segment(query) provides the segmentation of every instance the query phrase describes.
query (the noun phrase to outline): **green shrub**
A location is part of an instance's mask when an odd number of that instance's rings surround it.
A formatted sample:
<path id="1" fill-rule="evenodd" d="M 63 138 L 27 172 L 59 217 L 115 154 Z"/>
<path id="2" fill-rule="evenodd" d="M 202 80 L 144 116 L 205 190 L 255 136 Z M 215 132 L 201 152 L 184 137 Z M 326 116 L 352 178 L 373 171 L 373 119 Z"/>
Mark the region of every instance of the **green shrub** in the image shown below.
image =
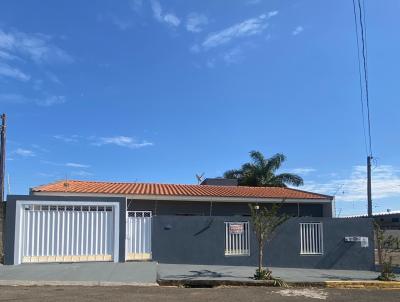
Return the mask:
<path id="1" fill-rule="evenodd" d="M 257 280 L 269 280 L 273 281 L 273 286 L 280 287 L 288 287 L 287 283 L 282 280 L 282 279 L 275 277 L 272 276 L 272 271 L 271 271 L 267 269 L 257 269 L 255 274 L 254 275 L 254 279 Z"/>
<path id="2" fill-rule="evenodd" d="M 392 261 L 392 257 L 389 257 L 389 259 L 387 262 L 383 262 L 382 266 L 382 270 L 380 275 L 379 275 L 377 279 L 381 281 L 395 281 L 396 279 L 396 277 L 393 271 Z"/>

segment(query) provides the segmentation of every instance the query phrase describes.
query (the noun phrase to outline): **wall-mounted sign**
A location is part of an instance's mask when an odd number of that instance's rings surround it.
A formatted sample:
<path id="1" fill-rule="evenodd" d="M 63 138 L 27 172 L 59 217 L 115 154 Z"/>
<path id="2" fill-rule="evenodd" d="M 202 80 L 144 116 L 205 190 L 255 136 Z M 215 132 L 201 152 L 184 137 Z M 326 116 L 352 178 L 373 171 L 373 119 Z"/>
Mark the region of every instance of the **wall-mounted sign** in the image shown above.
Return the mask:
<path id="1" fill-rule="evenodd" d="M 229 233 L 232 234 L 243 234 L 244 230 L 244 224 L 242 223 L 230 223 L 229 226 Z"/>
<path id="2" fill-rule="evenodd" d="M 369 245 L 368 237 L 356 236 L 349 236 L 345 237 L 345 242 L 359 242 L 361 243 L 361 247 L 368 247 Z"/>

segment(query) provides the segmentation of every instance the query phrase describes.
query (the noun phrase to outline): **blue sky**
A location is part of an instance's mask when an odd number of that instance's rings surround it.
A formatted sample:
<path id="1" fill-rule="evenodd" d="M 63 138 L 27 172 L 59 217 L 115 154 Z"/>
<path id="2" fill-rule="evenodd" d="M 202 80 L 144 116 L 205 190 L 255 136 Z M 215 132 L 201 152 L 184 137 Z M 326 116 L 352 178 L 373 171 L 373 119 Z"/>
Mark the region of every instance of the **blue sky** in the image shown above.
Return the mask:
<path id="1" fill-rule="evenodd" d="M 337 211 L 341 216 L 366 212 L 365 191 L 365 155 L 358 85 L 357 58 L 351 1 L 264 1 L 250 0 L 224 1 L 152 1 L 148 0 L 100 1 L 2 1 L 0 5 L 0 110 L 8 114 L 8 141 L 7 172 L 10 178 L 11 193 L 27 194 L 30 187 L 60 179 L 79 179 L 175 183 L 196 183 L 195 174 L 204 172 L 207 177 L 220 176 L 225 170 L 238 167 L 247 160 L 249 150 L 260 150 L 268 156 L 280 151 L 289 157 L 283 170 L 301 174 L 306 179 L 303 189 L 336 195 Z M 398 37 L 400 1 L 385 1 L 385 5 L 367 0 L 368 48 L 373 147 L 376 160 L 373 173 L 374 211 L 400 210 L 400 163 L 398 81 L 400 41 Z"/>

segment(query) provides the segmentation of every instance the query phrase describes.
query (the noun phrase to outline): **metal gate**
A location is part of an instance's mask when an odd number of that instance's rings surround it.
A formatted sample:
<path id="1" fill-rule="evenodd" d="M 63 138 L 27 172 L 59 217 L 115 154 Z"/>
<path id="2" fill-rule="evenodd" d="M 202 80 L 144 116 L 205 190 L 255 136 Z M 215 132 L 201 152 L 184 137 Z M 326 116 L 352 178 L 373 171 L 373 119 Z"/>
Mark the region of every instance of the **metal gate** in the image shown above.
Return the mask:
<path id="1" fill-rule="evenodd" d="M 22 241 L 22 262 L 67 262 L 90 261 L 110 261 L 113 259 L 114 245 L 114 229 L 113 206 L 66 205 L 43 205 L 33 204 L 22 206 L 22 233 L 21 237 Z"/>
<path id="2" fill-rule="evenodd" d="M 148 260 L 152 258 L 151 249 L 151 235 L 152 213 L 151 211 L 127 211 L 126 228 L 126 252 L 127 250 L 126 260 Z"/>

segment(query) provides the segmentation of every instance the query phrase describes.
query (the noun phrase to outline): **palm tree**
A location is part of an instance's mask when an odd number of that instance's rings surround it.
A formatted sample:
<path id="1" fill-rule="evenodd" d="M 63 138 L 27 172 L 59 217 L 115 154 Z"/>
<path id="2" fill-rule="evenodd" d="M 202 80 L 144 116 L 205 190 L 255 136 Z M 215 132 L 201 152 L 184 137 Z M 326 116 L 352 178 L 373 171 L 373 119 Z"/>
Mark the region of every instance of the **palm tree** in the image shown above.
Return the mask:
<path id="1" fill-rule="evenodd" d="M 250 155 L 252 162 L 243 164 L 240 169 L 229 170 L 224 173 L 224 178 L 237 179 L 240 186 L 267 187 L 287 187 L 287 185 L 299 186 L 303 184 L 303 179 L 299 176 L 295 174 L 289 173 L 275 174 L 282 164 L 287 158 L 279 152 L 270 158 L 265 158 L 261 152 L 257 151 L 251 151 Z"/>

